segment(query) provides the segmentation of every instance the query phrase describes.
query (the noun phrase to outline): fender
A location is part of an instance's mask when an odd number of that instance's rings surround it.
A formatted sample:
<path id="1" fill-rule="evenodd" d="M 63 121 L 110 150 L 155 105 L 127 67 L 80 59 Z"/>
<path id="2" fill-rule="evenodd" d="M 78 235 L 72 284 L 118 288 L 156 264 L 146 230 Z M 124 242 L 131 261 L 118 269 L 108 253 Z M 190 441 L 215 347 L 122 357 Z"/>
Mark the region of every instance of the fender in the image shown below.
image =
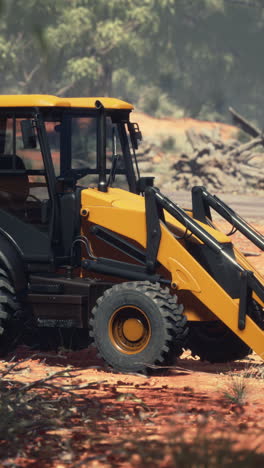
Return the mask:
<path id="1" fill-rule="evenodd" d="M 0 228 L 0 267 L 2 266 L 8 274 L 17 294 L 27 289 L 27 273 L 25 268 L 25 264 L 23 258 L 23 254 L 19 247 L 15 241 L 7 232 Z"/>

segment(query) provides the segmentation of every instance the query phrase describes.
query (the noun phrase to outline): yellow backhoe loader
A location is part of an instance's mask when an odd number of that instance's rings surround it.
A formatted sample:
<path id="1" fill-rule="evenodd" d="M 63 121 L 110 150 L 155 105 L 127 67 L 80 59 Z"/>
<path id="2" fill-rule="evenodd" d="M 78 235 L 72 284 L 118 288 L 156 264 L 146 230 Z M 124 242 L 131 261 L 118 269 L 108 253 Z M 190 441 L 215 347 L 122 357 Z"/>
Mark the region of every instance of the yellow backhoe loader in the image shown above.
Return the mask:
<path id="1" fill-rule="evenodd" d="M 86 346 L 92 340 L 99 353 L 110 366 L 122 372 L 143 372 L 156 365 L 167 365 L 186 348 L 202 359 L 214 362 L 224 362 L 243 358 L 253 350 L 264 358 L 264 279 L 233 245 L 229 237 L 215 228 L 212 218 L 212 210 L 217 212 L 263 251 L 264 238 L 221 200 L 207 192 L 206 187 L 194 187 L 192 193 L 192 208 L 183 209 L 160 192 L 152 177 L 140 177 L 136 154 L 141 135 L 138 125 L 130 121 L 132 106 L 126 102 L 110 98 L 62 98 L 46 95 L 0 95 L 0 346 L 3 355 L 17 342 L 17 330 L 23 334 L 28 327 L 39 334 L 56 329 L 79 333 Z"/>

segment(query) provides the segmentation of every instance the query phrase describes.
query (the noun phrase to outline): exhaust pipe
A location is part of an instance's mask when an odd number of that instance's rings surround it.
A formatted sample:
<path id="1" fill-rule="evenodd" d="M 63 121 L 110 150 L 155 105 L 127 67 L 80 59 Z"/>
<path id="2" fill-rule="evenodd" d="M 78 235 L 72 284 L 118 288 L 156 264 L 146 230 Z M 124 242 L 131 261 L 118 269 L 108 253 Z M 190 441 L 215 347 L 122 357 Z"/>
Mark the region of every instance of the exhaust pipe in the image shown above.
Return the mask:
<path id="1" fill-rule="evenodd" d="M 97 167 L 99 175 L 98 190 L 102 192 L 107 192 L 106 171 L 106 118 L 105 109 L 100 100 L 96 100 L 95 105 L 98 111 L 99 115 L 97 122 Z"/>

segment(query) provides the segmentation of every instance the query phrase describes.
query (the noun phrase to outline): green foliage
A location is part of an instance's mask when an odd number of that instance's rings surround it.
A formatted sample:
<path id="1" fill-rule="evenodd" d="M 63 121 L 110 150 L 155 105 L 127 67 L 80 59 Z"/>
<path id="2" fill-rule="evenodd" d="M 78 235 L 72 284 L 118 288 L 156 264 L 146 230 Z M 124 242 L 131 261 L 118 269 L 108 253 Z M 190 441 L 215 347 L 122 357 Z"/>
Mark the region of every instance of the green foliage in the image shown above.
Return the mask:
<path id="1" fill-rule="evenodd" d="M 263 93 L 264 63 L 262 59 L 262 47 L 264 36 L 264 10 L 262 0 L 173 0 L 90 0 L 29 0 L 26 6 L 22 0 L 1 0 L 0 5 L 0 55 L 1 93 L 44 93 L 79 96 L 84 95 L 112 95 L 135 103 L 140 108 L 157 116 L 176 115 L 179 109 L 186 115 L 196 118 L 226 120 L 228 106 L 232 105 L 250 119 L 255 119 L 262 128 L 263 117 Z"/>

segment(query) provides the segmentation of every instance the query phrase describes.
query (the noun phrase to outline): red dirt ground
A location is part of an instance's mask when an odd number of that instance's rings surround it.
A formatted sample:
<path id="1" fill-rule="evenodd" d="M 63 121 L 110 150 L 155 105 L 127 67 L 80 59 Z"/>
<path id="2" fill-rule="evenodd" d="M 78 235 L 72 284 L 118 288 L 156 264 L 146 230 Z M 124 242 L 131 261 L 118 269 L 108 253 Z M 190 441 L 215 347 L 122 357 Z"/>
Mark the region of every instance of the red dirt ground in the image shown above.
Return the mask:
<path id="1" fill-rule="evenodd" d="M 156 135 L 165 135 L 163 136 L 173 135 L 186 132 L 186 130 L 192 128 L 200 130 L 210 130 L 215 129 L 219 130 L 220 135 L 219 136 L 224 139 L 234 138 L 238 130 L 237 128 L 231 125 L 221 123 L 205 121 L 199 121 L 194 119 L 188 118 L 177 119 L 173 118 L 165 118 L 159 119 L 140 112 L 133 112 L 131 117 L 132 121 L 136 121 L 139 125 L 142 132 L 143 136 L 151 140 Z"/>
<path id="2" fill-rule="evenodd" d="M 47 398 L 54 413 L 48 411 L 48 421 L 39 420 L 37 409 L 28 410 L 28 417 L 36 419 L 36 426 L 27 432 L 26 422 L 23 434 L 5 441 L 4 434 L 0 447 L 2 466 L 29 467 L 54 467 L 58 468 L 75 467 L 165 467 L 235 466 L 252 467 L 264 465 L 264 418 L 263 393 L 264 389 L 263 362 L 253 356 L 246 360 L 226 365 L 214 365 L 194 360 L 186 353 L 175 368 L 167 369 L 166 373 L 147 378 L 143 376 L 116 374 L 105 368 L 90 350 L 48 357 L 34 356 L 25 348 L 19 348 L 16 367 L 8 378 L 11 386 L 16 382 L 27 383 L 46 378 L 52 373 L 64 370 L 65 376 L 52 379 L 52 384 L 58 388 L 35 389 L 35 395 L 43 400 L 43 407 Z M 69 387 L 63 391 L 61 386 L 76 385 L 78 389 L 68 393 Z M 27 418 L 26 408 L 20 418 Z M 28 361 L 19 363 L 22 358 L 28 357 Z M 3 362 L 1 368 L 6 368 L 7 364 Z M 234 463 L 229 466 L 230 458 Z M 243 396 L 239 396 L 241 387 Z M 58 410 L 58 405 L 63 415 Z"/>

